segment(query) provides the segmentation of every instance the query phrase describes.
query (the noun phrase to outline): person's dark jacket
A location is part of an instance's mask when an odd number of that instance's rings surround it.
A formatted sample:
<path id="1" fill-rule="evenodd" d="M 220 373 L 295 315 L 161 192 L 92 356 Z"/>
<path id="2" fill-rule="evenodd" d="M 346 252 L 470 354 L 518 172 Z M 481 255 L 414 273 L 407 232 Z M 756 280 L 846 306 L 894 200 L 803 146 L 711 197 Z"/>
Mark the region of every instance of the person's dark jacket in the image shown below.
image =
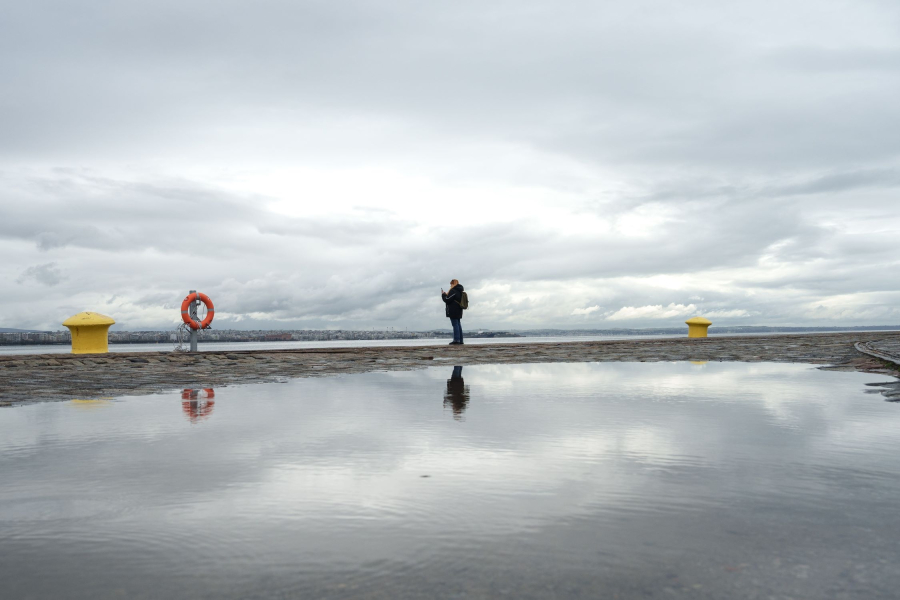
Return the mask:
<path id="1" fill-rule="evenodd" d="M 462 295 L 464 288 L 461 284 L 457 284 L 448 292 L 442 294 L 442 298 L 445 303 L 446 316 L 453 319 L 461 319 L 463 316 L 463 310 L 460 304 Z"/>

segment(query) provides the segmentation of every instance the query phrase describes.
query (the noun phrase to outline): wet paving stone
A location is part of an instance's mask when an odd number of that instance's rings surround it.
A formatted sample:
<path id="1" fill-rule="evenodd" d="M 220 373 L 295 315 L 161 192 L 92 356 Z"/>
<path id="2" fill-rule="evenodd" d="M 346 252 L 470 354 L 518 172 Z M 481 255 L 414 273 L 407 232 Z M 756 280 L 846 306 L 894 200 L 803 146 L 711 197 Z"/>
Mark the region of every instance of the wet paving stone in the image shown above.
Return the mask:
<path id="1" fill-rule="evenodd" d="M 651 362 L 680 361 L 791 362 L 816 364 L 831 370 L 856 370 L 897 376 L 900 365 L 858 351 L 854 344 L 861 343 L 900 360 L 900 334 L 893 332 L 855 332 L 848 333 L 665 339 L 638 339 L 583 342 L 442 346 L 330 348 L 277 350 L 215 351 L 186 354 L 170 352 L 117 353 L 102 355 L 20 355 L 0 356 L 0 401 L 18 404 L 43 401 L 68 400 L 74 397 L 147 394 L 184 387 L 212 387 L 349 373 L 421 369 L 441 361 L 462 365 L 571 362 Z M 883 393 L 895 393 L 896 388 L 888 387 Z"/>

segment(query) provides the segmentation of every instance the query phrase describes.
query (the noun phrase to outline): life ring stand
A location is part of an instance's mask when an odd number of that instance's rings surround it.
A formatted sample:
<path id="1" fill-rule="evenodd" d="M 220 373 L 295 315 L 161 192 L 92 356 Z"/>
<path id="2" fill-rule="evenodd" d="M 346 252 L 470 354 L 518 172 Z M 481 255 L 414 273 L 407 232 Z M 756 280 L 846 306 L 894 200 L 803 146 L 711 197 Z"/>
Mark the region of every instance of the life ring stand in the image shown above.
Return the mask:
<path id="1" fill-rule="evenodd" d="M 193 330 L 204 329 L 208 328 L 213 320 L 214 316 L 214 306 L 212 301 L 206 294 L 195 292 L 188 295 L 183 301 L 181 305 L 181 315 L 184 322 Z M 207 314 L 203 321 L 199 323 L 191 317 L 189 310 L 191 303 L 199 299 L 207 308 Z"/>

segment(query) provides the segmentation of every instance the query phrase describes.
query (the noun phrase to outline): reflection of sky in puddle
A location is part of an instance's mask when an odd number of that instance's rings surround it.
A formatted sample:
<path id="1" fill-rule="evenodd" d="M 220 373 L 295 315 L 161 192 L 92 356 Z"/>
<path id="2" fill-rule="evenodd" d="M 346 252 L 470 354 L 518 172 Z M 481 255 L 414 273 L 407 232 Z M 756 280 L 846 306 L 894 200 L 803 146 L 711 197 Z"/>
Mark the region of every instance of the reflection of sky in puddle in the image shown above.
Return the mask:
<path id="1" fill-rule="evenodd" d="M 669 590 L 740 597 L 734 586 L 747 585 L 746 593 L 826 597 L 833 586 L 870 591 L 898 584 L 893 537 L 900 521 L 893 513 L 898 491 L 898 407 L 862 391 L 872 375 L 823 372 L 803 365 L 692 363 L 605 363 L 444 367 L 412 372 L 375 373 L 120 399 L 86 412 L 74 402 L 21 407 L 0 412 L 0 577 L 18 596 L 92 598 L 153 591 L 160 597 L 340 596 L 431 597 L 455 594 L 533 596 L 550 584 L 576 586 L 561 598 L 619 593 L 624 598 Z M 847 562 L 867 568 L 865 578 L 838 579 Z"/>

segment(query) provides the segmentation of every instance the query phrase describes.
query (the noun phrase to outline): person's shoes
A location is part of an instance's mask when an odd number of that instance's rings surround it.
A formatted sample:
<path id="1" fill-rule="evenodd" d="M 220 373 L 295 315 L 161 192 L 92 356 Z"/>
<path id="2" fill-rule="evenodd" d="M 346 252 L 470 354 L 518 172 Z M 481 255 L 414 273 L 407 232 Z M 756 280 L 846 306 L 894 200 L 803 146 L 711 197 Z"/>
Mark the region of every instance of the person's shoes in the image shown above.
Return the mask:
<path id="1" fill-rule="evenodd" d="M 451 342 L 447 345 L 459 345 L 462 343 L 458 342 L 453 341 L 455 342 Z"/>

